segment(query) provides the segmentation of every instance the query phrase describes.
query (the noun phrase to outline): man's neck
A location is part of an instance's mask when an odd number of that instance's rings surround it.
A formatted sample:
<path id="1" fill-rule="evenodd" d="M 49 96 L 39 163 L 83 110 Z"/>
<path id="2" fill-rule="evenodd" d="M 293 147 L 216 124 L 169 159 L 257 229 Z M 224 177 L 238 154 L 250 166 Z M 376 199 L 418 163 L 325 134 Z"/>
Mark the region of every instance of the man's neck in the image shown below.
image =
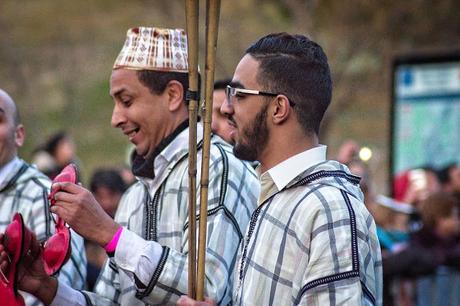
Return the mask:
<path id="1" fill-rule="evenodd" d="M 13 156 L 7 161 L 2 164 L 0 164 L 0 171 L 6 166 L 13 162 L 16 158 L 17 156 L 15 155 Z"/>
<path id="2" fill-rule="evenodd" d="M 9 173 L 11 168 L 13 167 L 17 159 L 16 160 L 16 156 L 15 156 L 7 162 L 0 166 L 0 185 L 2 185 L 7 177 Z"/>
<path id="3" fill-rule="evenodd" d="M 286 136 L 277 138 L 272 136 L 271 139 L 260 155 L 259 161 L 261 165 L 260 167 L 261 173 L 263 173 L 268 170 L 272 168 L 278 164 L 300 153 L 318 146 L 318 140 L 317 135 L 309 137 L 304 136 L 302 137 L 294 137 Z"/>
<path id="4" fill-rule="evenodd" d="M 184 130 L 188 127 L 189 123 L 188 120 L 185 120 L 175 128 L 175 130 L 161 141 L 157 146 L 152 154 L 145 158 L 141 156 L 134 153 L 132 164 L 132 170 L 133 174 L 137 176 L 151 178 L 152 180 L 155 176 L 154 169 L 154 161 L 156 157 L 163 150 Z"/>

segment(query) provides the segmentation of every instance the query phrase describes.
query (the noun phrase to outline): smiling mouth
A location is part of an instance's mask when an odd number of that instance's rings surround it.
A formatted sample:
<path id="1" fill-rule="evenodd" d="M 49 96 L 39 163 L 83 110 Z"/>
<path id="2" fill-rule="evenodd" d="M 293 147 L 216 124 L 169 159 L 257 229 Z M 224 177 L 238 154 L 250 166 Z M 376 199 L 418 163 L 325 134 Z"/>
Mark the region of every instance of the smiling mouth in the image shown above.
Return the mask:
<path id="1" fill-rule="evenodd" d="M 139 131 L 141 129 L 137 128 L 135 129 L 134 129 L 130 131 L 124 132 L 125 135 L 128 136 L 129 140 L 131 141 Z"/>
<path id="2" fill-rule="evenodd" d="M 228 119 L 227 121 L 230 126 L 235 129 L 236 129 L 236 124 L 234 120 L 232 119 Z"/>

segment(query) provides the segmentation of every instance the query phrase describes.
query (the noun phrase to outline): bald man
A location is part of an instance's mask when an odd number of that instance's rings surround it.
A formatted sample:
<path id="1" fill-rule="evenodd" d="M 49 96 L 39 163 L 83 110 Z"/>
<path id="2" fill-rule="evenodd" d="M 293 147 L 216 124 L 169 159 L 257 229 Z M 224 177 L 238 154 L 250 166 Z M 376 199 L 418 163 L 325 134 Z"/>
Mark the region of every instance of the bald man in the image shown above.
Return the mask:
<path id="1" fill-rule="evenodd" d="M 14 101 L 5 91 L 0 89 L 0 233 L 2 233 L 10 222 L 15 212 L 20 212 L 24 219 L 25 225 L 34 232 L 38 240 L 46 240 L 54 231 L 54 227 L 50 212 L 47 197 L 51 182 L 45 175 L 18 157 L 18 149 L 24 144 L 25 133 L 24 127 L 20 120 L 19 112 Z M 86 259 L 84 251 L 82 238 L 72 231 L 72 257 L 60 272 L 59 279 L 75 288 L 83 289 L 86 277 Z M 26 305 L 42 305 L 37 299 L 25 293 L 21 293 L 25 298 Z"/>

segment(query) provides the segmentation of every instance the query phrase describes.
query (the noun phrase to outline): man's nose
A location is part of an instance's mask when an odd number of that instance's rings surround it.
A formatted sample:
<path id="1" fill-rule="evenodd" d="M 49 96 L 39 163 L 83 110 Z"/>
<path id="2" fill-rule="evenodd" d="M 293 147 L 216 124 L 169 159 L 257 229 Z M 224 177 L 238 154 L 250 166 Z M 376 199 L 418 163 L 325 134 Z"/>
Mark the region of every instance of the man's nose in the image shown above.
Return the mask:
<path id="1" fill-rule="evenodd" d="M 229 98 L 225 98 L 221 106 L 220 110 L 221 114 L 226 115 L 224 116 L 228 117 L 232 115 L 233 115 L 234 111 L 232 103 L 227 99 Z"/>
<path id="2" fill-rule="evenodd" d="M 115 128 L 119 127 L 122 123 L 126 121 L 126 119 L 122 112 L 117 105 L 115 105 L 112 113 L 111 122 L 111 126 Z"/>

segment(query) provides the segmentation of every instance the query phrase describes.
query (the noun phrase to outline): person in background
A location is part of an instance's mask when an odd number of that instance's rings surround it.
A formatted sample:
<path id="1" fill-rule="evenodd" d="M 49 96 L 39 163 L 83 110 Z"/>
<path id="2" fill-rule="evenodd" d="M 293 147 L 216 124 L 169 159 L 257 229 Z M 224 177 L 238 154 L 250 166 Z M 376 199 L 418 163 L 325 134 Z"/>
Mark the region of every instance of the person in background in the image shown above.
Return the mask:
<path id="1" fill-rule="evenodd" d="M 408 248 L 410 237 L 408 225 L 409 217 L 414 209 L 411 205 L 397 201 L 391 198 L 381 195 L 377 195 L 368 205 L 369 209 L 375 220 L 377 227 L 377 234 L 382 251 L 383 273 L 383 305 L 405 305 L 402 301 L 409 301 L 411 297 L 406 297 L 405 292 L 408 285 L 400 278 L 408 276 L 411 271 L 406 270 L 415 266 L 411 262 L 417 262 L 417 260 L 424 260 L 423 254 L 417 258 L 417 251 Z"/>
<path id="2" fill-rule="evenodd" d="M 441 185 L 441 189 L 445 192 L 448 192 L 454 194 L 460 202 L 460 166 L 456 163 L 450 163 L 438 171 L 438 177 Z"/>
<path id="3" fill-rule="evenodd" d="M 433 193 L 440 191 L 440 184 L 435 170 L 428 166 L 415 168 L 400 172 L 394 177 L 393 185 L 394 199 L 399 202 L 407 203 L 414 207 L 414 212 L 410 215 L 409 226 L 409 232 L 417 232 L 422 226 L 422 222 L 420 216 L 419 207 L 420 203 Z"/>
<path id="4" fill-rule="evenodd" d="M 113 168 L 101 168 L 95 170 L 92 175 L 90 181 L 90 190 L 93 194 L 95 198 L 99 203 L 107 214 L 114 218 L 120 200 L 127 187 L 118 170 Z M 85 240 L 85 246 L 87 258 L 87 286 L 88 290 L 93 290 L 94 286 L 99 275 L 102 267 L 108 257 L 104 249 L 100 246 L 89 240 Z"/>
<path id="5" fill-rule="evenodd" d="M 55 160 L 53 156 L 44 149 L 42 144 L 33 150 L 31 160 L 31 164 L 48 177 L 53 179 L 58 173 L 58 167 Z"/>
<path id="6" fill-rule="evenodd" d="M 391 198 L 381 195 L 377 195 L 374 200 L 372 205 L 371 212 L 375 220 L 377 227 L 377 233 L 382 250 L 382 255 L 399 252 L 397 251 L 404 249 L 409 241 L 409 234 L 408 223 L 410 214 L 414 211 L 414 208 L 408 204 L 399 202 Z"/>
<path id="7" fill-rule="evenodd" d="M 70 163 L 74 163 L 80 170 L 79 161 L 76 155 L 76 150 L 74 141 L 70 134 L 64 131 L 60 131 L 50 136 L 46 143 L 38 147 L 34 152 L 32 159 L 32 164 L 35 164 L 39 170 L 43 171 L 48 176 L 52 179 L 63 170 L 62 169 Z"/>
<path id="8" fill-rule="evenodd" d="M 49 210 L 49 203 L 47 199 L 50 190 L 51 182 L 49 178 L 35 168 L 28 164 L 18 156 L 18 150 L 23 144 L 25 140 L 25 129 L 21 121 L 18 108 L 12 98 L 5 91 L 0 89 L 0 234 L 4 231 L 16 212 L 21 213 L 25 224 L 36 236 L 39 241 L 44 241 L 54 233 L 54 226 L 53 219 Z M 64 265 L 59 275 L 59 281 L 79 289 L 84 289 L 86 274 L 86 260 L 82 238 L 73 231 L 71 237 L 71 245 L 72 251 L 70 260 Z M 22 293 L 25 298 L 26 305 L 42 305 L 35 297 L 26 293 Z"/>
<path id="9" fill-rule="evenodd" d="M 130 167 L 127 165 L 123 165 L 118 169 L 119 173 L 123 180 L 124 184 L 128 187 L 132 185 L 137 181 L 136 178 L 133 173 L 131 167 Z"/>
<path id="10" fill-rule="evenodd" d="M 377 210 L 373 211 L 377 223 L 379 238 L 381 242 L 383 259 L 384 291 L 384 305 L 406 305 L 418 300 L 417 305 L 452 305 L 447 296 L 443 303 L 436 299 L 441 291 L 448 292 L 451 288 L 440 288 L 435 276 L 440 267 L 447 266 L 457 269 L 460 267 L 460 247 L 456 239 L 460 231 L 460 221 L 455 199 L 452 195 L 440 192 L 434 192 L 419 203 L 418 209 L 422 223 L 422 228 L 415 232 L 409 234 L 407 228 L 401 227 L 402 223 L 397 220 L 407 220 L 407 216 L 413 207 L 407 204 L 402 203 L 386 198 L 379 202 L 392 211 L 389 215 Z M 449 293 L 448 296 L 458 295 L 458 293 Z M 448 271 L 441 274 L 447 275 Z M 413 292 L 417 292 L 414 297 Z M 420 304 L 420 299 L 424 301 Z"/>
<path id="11" fill-rule="evenodd" d="M 373 201 L 375 197 L 375 193 L 373 184 L 371 174 L 369 167 L 366 163 L 359 159 L 354 159 L 347 163 L 347 165 L 351 173 L 359 177 L 360 177 L 360 187 L 364 195 L 364 202 L 367 207 Z"/>
<path id="12" fill-rule="evenodd" d="M 216 134 L 230 144 L 234 145 L 234 141 L 232 139 L 232 131 L 235 129 L 227 119 L 225 115 L 221 113 L 220 109 L 226 97 L 225 94 L 226 87 L 231 83 L 231 79 L 223 79 L 217 81 L 214 83 L 213 102 L 212 120 L 211 126 L 212 132 Z"/>
<path id="13" fill-rule="evenodd" d="M 434 255 L 432 259 L 440 265 L 443 264 L 460 266 L 460 258 L 456 249 L 458 247 L 457 238 L 460 233 L 460 218 L 459 209 L 457 205 L 456 198 L 451 194 L 443 192 L 437 192 L 428 196 L 421 204 L 419 210 L 423 226 L 421 230 L 413 235 L 413 245 L 418 245 L 432 251 Z"/>
<path id="14" fill-rule="evenodd" d="M 92 175 L 90 181 L 90 190 L 93 194 L 95 198 L 105 211 L 108 214 L 113 218 L 114 217 L 120 200 L 127 187 L 122 177 L 117 169 L 104 168 L 100 168 L 95 170 Z"/>
<path id="15" fill-rule="evenodd" d="M 364 195 L 364 202 L 366 206 L 367 206 L 374 201 L 376 195 L 375 194 L 371 174 L 368 163 L 359 158 L 359 152 L 361 148 L 357 141 L 352 139 L 348 139 L 340 145 L 337 155 L 336 155 L 335 159 L 348 167 L 351 173 L 359 177 L 360 177 L 360 187 Z"/>
<path id="16" fill-rule="evenodd" d="M 415 168 L 404 171 L 396 175 L 393 183 L 394 197 L 398 201 L 410 204 L 417 208 L 419 203 L 427 198 L 431 194 L 440 190 L 441 186 L 436 172 L 432 167 L 426 166 L 425 167 Z"/>
<path id="17" fill-rule="evenodd" d="M 420 249 L 417 256 L 424 254 L 428 255 L 433 269 L 428 275 L 418 278 L 416 284 L 417 305 L 443 305 L 450 306 L 459 305 L 459 299 L 460 293 L 458 284 L 460 264 L 460 244 L 457 239 L 460 233 L 460 221 L 458 204 L 457 199 L 454 195 L 441 191 L 430 195 L 420 203 L 419 211 L 423 225 L 422 229 L 414 234 L 412 238 L 410 247 L 413 249 Z M 421 266 L 415 263 L 416 266 Z"/>
<path id="18" fill-rule="evenodd" d="M 337 155 L 335 159 L 341 163 L 347 165 L 351 162 L 357 160 L 359 160 L 358 154 L 359 154 L 360 147 L 357 141 L 356 141 L 352 139 L 346 139 L 340 146 Z"/>

